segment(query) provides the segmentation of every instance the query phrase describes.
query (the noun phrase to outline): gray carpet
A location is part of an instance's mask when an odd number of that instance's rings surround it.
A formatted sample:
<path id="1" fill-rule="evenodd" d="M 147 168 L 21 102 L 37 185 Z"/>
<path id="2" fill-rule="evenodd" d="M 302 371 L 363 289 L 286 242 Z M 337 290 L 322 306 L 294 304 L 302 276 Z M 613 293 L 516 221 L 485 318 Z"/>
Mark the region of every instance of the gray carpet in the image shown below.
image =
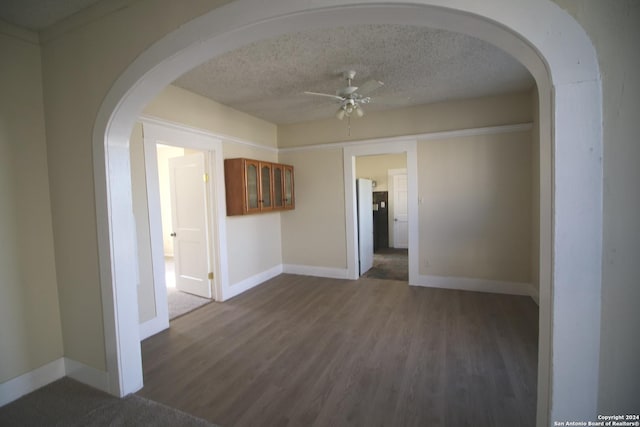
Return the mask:
<path id="1" fill-rule="evenodd" d="M 167 294 L 169 318 L 171 320 L 188 313 L 213 301 L 209 299 L 200 297 L 180 291 L 175 288 L 167 288 Z"/>
<path id="2" fill-rule="evenodd" d="M 136 395 L 130 395 L 122 399 L 114 397 L 68 378 L 63 378 L 0 408 L 0 426 L 8 427 L 37 426 L 52 426 L 57 427 L 76 426 L 101 427 L 105 426 L 118 427 L 151 426 L 170 427 L 177 426 L 200 427 L 210 427 L 215 425 L 196 417 Z"/>
<path id="3" fill-rule="evenodd" d="M 401 249 L 387 248 L 385 249 L 381 249 L 377 252 L 374 255 L 373 267 L 362 276 L 368 278 L 391 280 L 408 282 L 408 249 Z"/>

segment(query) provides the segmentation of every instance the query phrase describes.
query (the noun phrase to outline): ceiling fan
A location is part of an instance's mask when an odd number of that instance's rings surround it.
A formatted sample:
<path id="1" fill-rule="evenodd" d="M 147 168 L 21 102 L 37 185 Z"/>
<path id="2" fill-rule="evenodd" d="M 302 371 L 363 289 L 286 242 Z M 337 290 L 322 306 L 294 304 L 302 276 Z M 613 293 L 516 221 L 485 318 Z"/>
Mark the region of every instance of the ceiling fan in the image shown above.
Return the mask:
<path id="1" fill-rule="evenodd" d="M 347 82 L 347 86 L 337 90 L 335 95 L 331 94 L 305 91 L 304 94 L 309 95 L 327 97 L 332 99 L 340 105 L 336 112 L 336 116 L 340 121 L 346 117 L 350 119 L 352 116 L 361 117 L 365 114 L 361 105 L 372 102 L 372 98 L 366 95 L 384 85 L 382 81 L 372 80 L 365 82 L 361 87 L 353 86 L 352 82 L 356 74 L 355 70 L 348 70 L 343 73 L 343 77 Z"/>

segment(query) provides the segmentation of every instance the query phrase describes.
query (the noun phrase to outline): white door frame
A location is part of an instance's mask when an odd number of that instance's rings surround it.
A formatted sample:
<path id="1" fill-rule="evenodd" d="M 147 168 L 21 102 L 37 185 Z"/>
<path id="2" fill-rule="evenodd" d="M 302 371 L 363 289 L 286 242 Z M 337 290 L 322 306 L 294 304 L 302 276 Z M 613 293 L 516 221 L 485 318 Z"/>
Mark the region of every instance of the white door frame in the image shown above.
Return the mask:
<path id="1" fill-rule="evenodd" d="M 162 227 L 157 156 L 157 145 L 162 144 L 204 151 L 207 172 L 212 179 L 212 184 L 207 187 L 207 203 L 208 207 L 207 230 L 215 230 L 208 238 L 210 261 L 214 271 L 214 279 L 212 285 L 212 295 L 214 300 L 220 300 L 222 296 L 222 278 L 227 275 L 227 262 L 220 259 L 226 257 L 226 242 L 226 216 L 224 198 L 224 175 L 221 140 L 185 127 L 181 127 L 149 118 L 142 117 L 139 121 L 143 124 L 145 164 L 149 213 L 149 222 L 156 308 L 156 316 L 141 325 L 141 340 L 168 328 L 169 320 L 165 274 L 165 265 L 162 235 Z"/>
<path id="2" fill-rule="evenodd" d="M 182 25 L 139 54 L 110 85 L 97 114 L 93 129 L 93 160 L 98 245 L 106 359 L 110 393 L 124 395 L 140 389 L 143 384 L 140 347 L 137 327 L 136 265 L 135 246 L 131 240 L 135 228 L 132 214 L 129 139 L 138 114 L 161 89 L 185 72 L 213 57 L 255 41 L 301 30 L 374 23 L 415 25 L 458 32 L 476 37 L 497 46 L 516 58 L 530 71 L 537 83 L 540 102 L 541 190 L 540 322 L 537 425 L 548 425 L 552 420 L 575 419 L 596 419 L 598 403 L 603 216 L 602 207 L 602 88 L 597 54 L 586 32 L 573 18 L 550 0 L 513 1 L 439 0 L 316 0 L 312 3 L 295 0 L 271 0 L 267 8 L 262 0 L 235 0 Z M 347 256 L 354 257 L 351 246 Z"/>
<path id="3" fill-rule="evenodd" d="M 419 234 L 417 188 L 417 141 L 413 138 L 404 139 L 400 138 L 394 138 L 387 141 L 382 139 L 367 143 L 346 146 L 343 150 L 344 178 L 345 192 L 345 213 L 347 256 L 347 278 L 355 280 L 359 278 L 358 259 L 357 226 L 356 177 L 356 157 L 362 156 L 406 153 L 408 185 L 408 208 L 409 246 L 408 254 L 409 272 L 409 284 L 416 284 L 418 279 L 418 238 Z"/>

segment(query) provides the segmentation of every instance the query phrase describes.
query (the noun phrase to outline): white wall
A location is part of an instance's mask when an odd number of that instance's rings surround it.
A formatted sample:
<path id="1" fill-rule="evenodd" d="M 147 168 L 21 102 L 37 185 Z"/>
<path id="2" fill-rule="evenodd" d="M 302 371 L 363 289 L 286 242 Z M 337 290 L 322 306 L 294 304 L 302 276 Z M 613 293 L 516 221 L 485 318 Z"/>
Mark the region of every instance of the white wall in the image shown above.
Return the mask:
<path id="1" fill-rule="evenodd" d="M 57 288 L 45 137 L 40 51 L 36 35 L 0 24 L 0 152 L 0 384 L 62 357 L 63 345 Z"/>
<path id="2" fill-rule="evenodd" d="M 604 106 L 603 136 L 604 144 L 604 217 L 602 298 L 599 413 L 640 413 L 640 342 L 637 338 L 640 325 L 637 306 L 640 299 L 640 193 L 637 188 L 640 181 L 640 145 L 637 140 L 640 133 L 640 80 L 637 72 L 640 68 L 640 50 L 637 45 L 640 38 L 640 3 L 633 0 L 606 2 L 595 0 L 554 0 L 571 14 L 585 29 L 597 50 L 602 77 Z"/>

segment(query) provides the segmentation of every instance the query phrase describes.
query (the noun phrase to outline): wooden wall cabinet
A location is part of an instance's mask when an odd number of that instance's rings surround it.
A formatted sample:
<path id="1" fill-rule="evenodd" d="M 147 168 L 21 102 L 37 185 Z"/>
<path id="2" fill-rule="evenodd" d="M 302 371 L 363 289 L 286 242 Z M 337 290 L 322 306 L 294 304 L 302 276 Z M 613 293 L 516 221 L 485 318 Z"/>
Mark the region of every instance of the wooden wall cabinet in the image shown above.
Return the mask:
<path id="1" fill-rule="evenodd" d="M 290 210 L 295 208 L 294 177 L 293 166 L 242 158 L 225 159 L 225 179 L 227 216 L 261 213 L 277 210 Z"/>

